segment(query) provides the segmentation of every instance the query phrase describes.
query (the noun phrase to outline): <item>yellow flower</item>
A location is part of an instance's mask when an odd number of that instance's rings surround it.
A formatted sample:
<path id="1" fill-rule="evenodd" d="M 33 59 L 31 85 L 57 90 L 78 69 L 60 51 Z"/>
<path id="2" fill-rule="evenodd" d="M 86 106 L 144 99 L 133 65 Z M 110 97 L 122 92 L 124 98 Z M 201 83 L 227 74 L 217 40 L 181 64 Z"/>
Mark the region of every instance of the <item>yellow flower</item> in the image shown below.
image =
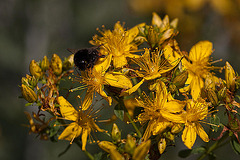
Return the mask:
<path id="1" fill-rule="evenodd" d="M 164 117 L 170 121 L 178 123 L 184 123 L 185 125 L 182 136 L 182 140 L 186 146 L 190 149 L 191 149 L 196 139 L 196 135 L 199 135 L 202 140 L 206 142 L 210 141 L 209 140 L 208 136 L 199 122 L 205 119 L 209 113 L 208 110 L 208 106 L 206 102 L 202 99 L 200 98 L 196 100 L 198 101 L 190 100 L 187 101 L 186 111 L 185 111 L 181 114 L 177 115 L 173 114 L 165 114 Z"/>
<path id="2" fill-rule="evenodd" d="M 142 26 L 145 24 L 143 23 L 138 25 L 129 30 L 126 31 L 120 23 L 121 22 L 117 22 L 114 27 L 114 31 L 107 30 L 99 31 L 102 35 L 102 37 L 95 35 L 90 43 L 97 46 L 102 45 L 100 48 L 100 53 L 104 55 L 112 55 L 113 66 L 116 68 L 119 68 L 124 66 L 128 64 L 126 57 L 133 58 L 137 57 L 139 56 L 132 53 L 138 51 L 137 43 L 135 45 L 134 40 L 138 34 L 138 26 Z"/>
<path id="3" fill-rule="evenodd" d="M 189 90 L 191 90 L 192 99 L 197 100 L 201 92 L 201 90 L 204 86 L 204 77 L 205 79 L 208 74 L 211 74 L 210 71 L 211 70 L 218 67 L 213 67 L 209 61 L 209 58 L 212 52 L 212 43 L 208 41 L 200 41 L 191 48 L 189 55 L 185 55 L 186 57 L 182 59 L 182 65 L 184 70 L 185 68 L 188 72 L 188 78 L 185 84 L 189 85 L 179 91 L 185 92 Z M 164 52 L 165 56 L 166 57 L 170 57 L 167 59 L 171 62 L 172 61 L 177 61 L 175 60 L 181 57 L 181 55 L 180 54 L 171 52 Z"/>
<path id="4" fill-rule="evenodd" d="M 129 95 L 137 90 L 145 80 L 153 80 L 158 78 L 161 77 L 162 74 L 167 72 L 171 70 L 180 62 L 181 58 L 182 57 L 180 57 L 171 63 L 168 63 L 162 56 L 161 51 L 157 50 L 153 52 L 151 52 L 151 54 L 149 49 L 145 49 L 145 53 L 139 58 L 133 59 L 133 62 L 137 64 L 140 68 L 140 71 L 134 71 L 136 72 L 138 76 L 143 78 L 140 82 L 130 89 L 124 92 L 123 92 L 121 96 L 127 94 Z M 166 52 L 173 52 L 172 48 L 170 46 L 166 46 L 163 50 L 164 54 Z"/>
<path id="5" fill-rule="evenodd" d="M 60 105 L 60 110 L 62 115 L 64 119 L 68 120 L 73 121 L 73 122 L 69 124 L 58 138 L 60 140 L 66 140 L 70 141 L 70 145 L 73 141 L 73 140 L 81 135 L 82 143 L 82 149 L 83 151 L 86 150 L 86 145 L 88 136 L 90 135 L 91 131 L 96 131 L 103 132 L 104 130 L 99 128 L 96 124 L 95 121 L 92 108 L 84 111 L 80 108 L 77 110 L 63 97 L 61 96 L 57 98 Z"/>
<path id="6" fill-rule="evenodd" d="M 180 113 L 183 109 L 185 105 L 185 103 L 186 102 L 173 99 L 169 93 L 168 95 L 167 89 L 164 83 L 160 81 L 158 81 L 156 87 L 156 95 L 154 99 L 150 99 L 149 97 L 145 95 L 143 100 L 138 100 L 139 105 L 144 108 L 144 112 L 139 115 L 138 119 L 140 123 L 144 123 L 148 122 L 148 125 L 143 137 L 143 141 L 147 140 L 151 135 L 157 135 L 163 132 L 167 127 L 171 127 L 172 125 L 173 124 L 162 116 L 170 114 L 174 117 L 176 116 L 172 113 Z"/>
<path id="7" fill-rule="evenodd" d="M 78 89 L 86 86 L 87 90 L 83 103 L 83 108 L 81 109 L 86 110 L 92 103 L 93 97 L 96 91 L 99 95 L 101 95 L 111 106 L 112 100 L 112 98 L 108 96 L 104 90 L 104 85 L 108 85 L 119 88 L 128 89 L 132 87 L 132 84 L 129 78 L 124 75 L 120 73 L 113 73 L 105 72 L 107 69 L 109 65 L 109 61 L 111 57 L 110 55 L 107 59 L 100 63 L 95 65 L 92 69 L 84 71 L 81 72 L 81 76 L 80 79 L 76 78 L 77 82 L 79 80 L 82 85 L 84 85 L 75 89 Z"/>

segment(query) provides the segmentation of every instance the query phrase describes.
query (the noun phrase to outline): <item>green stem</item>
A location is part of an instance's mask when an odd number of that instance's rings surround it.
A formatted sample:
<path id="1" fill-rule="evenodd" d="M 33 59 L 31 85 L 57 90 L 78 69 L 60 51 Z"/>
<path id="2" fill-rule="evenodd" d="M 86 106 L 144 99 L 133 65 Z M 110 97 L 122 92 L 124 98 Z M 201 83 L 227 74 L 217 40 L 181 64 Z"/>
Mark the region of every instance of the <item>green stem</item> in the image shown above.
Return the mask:
<path id="1" fill-rule="evenodd" d="M 89 151 L 84 150 L 86 151 L 83 151 L 90 160 L 94 160 L 94 157 L 92 156 L 93 155 L 88 152 Z M 73 141 L 81 148 L 82 148 L 81 144 L 77 141 Z"/>
<path id="2" fill-rule="evenodd" d="M 225 134 L 222 138 L 217 141 L 211 146 L 209 147 L 205 153 L 198 158 L 198 160 L 202 160 L 213 151 L 221 146 L 224 146 L 219 144 L 223 143 L 222 142 L 228 138 L 228 134 Z"/>
<path id="3" fill-rule="evenodd" d="M 142 133 L 141 133 L 136 125 L 132 119 L 128 112 L 126 112 L 126 114 L 128 118 L 130 121 L 130 122 L 136 131 L 138 135 L 139 139 L 140 138 L 142 137 Z"/>

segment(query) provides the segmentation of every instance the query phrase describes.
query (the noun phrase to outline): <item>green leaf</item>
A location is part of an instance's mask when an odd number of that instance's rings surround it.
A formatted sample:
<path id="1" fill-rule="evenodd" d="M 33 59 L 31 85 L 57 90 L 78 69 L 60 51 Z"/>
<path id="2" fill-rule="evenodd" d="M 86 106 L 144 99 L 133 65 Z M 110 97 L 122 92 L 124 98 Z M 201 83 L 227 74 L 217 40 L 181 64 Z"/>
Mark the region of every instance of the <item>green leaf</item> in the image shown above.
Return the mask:
<path id="1" fill-rule="evenodd" d="M 56 121 L 50 125 L 50 128 L 49 133 L 50 131 L 49 137 L 51 137 L 55 136 L 60 128 L 61 123 L 58 121 Z"/>
<path id="2" fill-rule="evenodd" d="M 211 127 L 215 133 L 216 131 L 217 133 L 220 123 L 220 118 L 216 115 L 212 115 L 214 116 L 210 117 L 210 123 L 212 124 Z"/>
<path id="3" fill-rule="evenodd" d="M 237 140 L 233 139 L 231 141 L 231 145 L 236 154 L 240 155 L 240 145 Z"/>
<path id="4" fill-rule="evenodd" d="M 188 149 L 184 149 L 186 150 L 181 150 L 178 154 L 179 157 L 184 158 L 189 157 L 187 156 L 191 155 L 192 150 Z"/>
<path id="5" fill-rule="evenodd" d="M 203 147 L 199 147 L 192 149 L 191 155 L 192 154 L 200 154 L 206 152 L 206 149 Z"/>
<path id="6" fill-rule="evenodd" d="M 124 115 L 124 109 L 122 105 L 120 104 L 122 103 L 119 103 L 115 106 L 114 111 L 115 115 L 121 120 L 123 121 Z"/>
<path id="7" fill-rule="evenodd" d="M 207 151 L 206 150 L 204 147 L 198 147 L 196 148 L 191 149 L 193 150 L 189 149 L 181 150 L 178 154 L 179 157 L 184 158 L 185 158 L 192 154 L 201 154 Z"/>
<path id="8" fill-rule="evenodd" d="M 25 106 L 27 107 L 33 105 L 33 103 L 26 103 Z"/>

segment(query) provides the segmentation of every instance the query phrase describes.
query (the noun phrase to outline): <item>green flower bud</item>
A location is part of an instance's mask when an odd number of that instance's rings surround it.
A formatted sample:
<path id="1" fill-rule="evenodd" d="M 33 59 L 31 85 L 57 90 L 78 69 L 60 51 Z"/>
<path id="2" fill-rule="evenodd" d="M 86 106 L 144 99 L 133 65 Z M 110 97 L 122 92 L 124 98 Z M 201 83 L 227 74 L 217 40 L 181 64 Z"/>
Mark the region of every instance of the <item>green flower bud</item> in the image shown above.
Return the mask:
<path id="1" fill-rule="evenodd" d="M 214 90 L 212 89 L 208 89 L 207 92 L 207 97 L 210 102 L 215 106 L 217 105 L 219 101 L 218 102 L 218 97 Z"/>
<path id="2" fill-rule="evenodd" d="M 225 69 L 225 78 L 227 86 L 227 88 L 231 90 L 231 91 L 235 91 L 235 79 L 236 77 L 235 72 L 232 67 L 228 62 L 226 62 Z"/>
<path id="3" fill-rule="evenodd" d="M 51 59 L 51 67 L 55 75 L 60 75 L 62 72 L 62 61 L 58 55 L 57 54 L 53 54 L 52 58 Z"/>
<path id="4" fill-rule="evenodd" d="M 224 87 L 222 89 L 218 91 L 218 98 L 220 101 L 224 99 L 225 99 L 226 95 L 227 89 L 228 88 Z"/>
<path id="5" fill-rule="evenodd" d="M 71 54 L 69 57 L 64 60 L 63 65 L 63 70 L 65 71 L 70 69 L 73 68 L 74 64 L 74 54 Z"/>
<path id="6" fill-rule="evenodd" d="M 142 160 L 146 158 L 144 157 L 146 157 L 151 145 L 151 140 L 147 140 L 147 141 L 141 143 L 135 150 L 132 157 L 133 160 Z"/>
<path id="7" fill-rule="evenodd" d="M 21 86 L 21 91 L 24 98 L 26 100 L 30 103 L 32 103 L 36 101 L 37 101 L 37 96 L 35 92 L 33 91 L 35 90 L 33 90 L 29 87 L 23 84 Z"/>
<path id="8" fill-rule="evenodd" d="M 173 141 L 175 137 L 174 134 L 173 134 L 170 132 L 166 132 L 162 135 L 166 136 L 164 137 L 170 140 Z"/>
<path id="9" fill-rule="evenodd" d="M 39 66 L 35 60 L 32 60 L 29 66 L 29 70 L 31 74 L 31 75 L 35 76 L 37 78 L 41 78 L 42 76 L 42 70 Z"/>
<path id="10" fill-rule="evenodd" d="M 187 81 L 188 76 L 188 72 L 186 71 L 184 71 L 182 72 L 173 79 L 173 83 L 177 88 L 181 88 L 185 86 L 185 82 Z"/>
<path id="11" fill-rule="evenodd" d="M 113 123 L 112 132 L 111 131 L 112 140 L 115 142 L 120 142 L 121 138 L 121 133 L 118 127 L 115 123 Z"/>
<path id="12" fill-rule="evenodd" d="M 28 86 L 29 84 L 28 79 L 26 77 L 22 77 L 21 82 L 23 84 Z"/>
<path id="13" fill-rule="evenodd" d="M 44 56 L 43 60 L 41 62 L 41 68 L 43 71 L 47 71 L 45 70 L 49 69 L 49 61 L 47 57 L 48 56 Z"/>
<path id="14" fill-rule="evenodd" d="M 126 143 L 124 147 L 124 148 L 126 152 L 132 155 L 136 147 L 136 142 L 134 138 L 130 135 L 128 133 Z"/>
<path id="15" fill-rule="evenodd" d="M 102 141 L 98 143 L 98 146 L 105 151 L 109 153 L 110 153 L 111 148 L 112 149 L 115 149 L 116 151 L 117 147 L 118 146 L 116 146 L 112 143 L 108 141 Z"/>
<path id="16" fill-rule="evenodd" d="M 160 154 L 162 154 L 166 148 L 166 143 L 167 145 L 166 140 L 165 138 L 161 138 L 158 143 L 158 149 Z"/>
<path id="17" fill-rule="evenodd" d="M 110 159 L 113 160 L 125 160 L 125 158 L 115 149 L 110 149 Z"/>
<path id="18" fill-rule="evenodd" d="M 184 126 L 183 124 L 174 124 L 171 129 L 171 133 L 176 134 L 182 131 Z"/>
<path id="19" fill-rule="evenodd" d="M 38 82 L 38 78 L 37 78 L 34 76 L 26 75 L 26 78 L 28 82 L 27 84 L 29 84 L 27 86 L 31 87 L 33 90 L 34 86 L 35 88 Z"/>

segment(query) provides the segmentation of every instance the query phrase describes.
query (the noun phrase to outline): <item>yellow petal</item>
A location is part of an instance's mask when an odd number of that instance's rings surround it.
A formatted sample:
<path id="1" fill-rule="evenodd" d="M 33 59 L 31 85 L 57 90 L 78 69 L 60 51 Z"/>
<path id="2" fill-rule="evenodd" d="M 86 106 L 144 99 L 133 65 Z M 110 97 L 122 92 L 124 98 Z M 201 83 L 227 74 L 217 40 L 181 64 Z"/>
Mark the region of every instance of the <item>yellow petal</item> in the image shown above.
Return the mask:
<path id="1" fill-rule="evenodd" d="M 159 27 L 161 26 L 163 22 L 162 21 L 162 20 L 156 12 L 153 12 L 152 15 L 152 25 L 155 25 Z"/>
<path id="2" fill-rule="evenodd" d="M 65 129 L 58 138 L 60 141 L 60 139 L 65 140 L 71 141 L 70 143 L 81 134 L 82 130 L 82 127 L 80 126 L 75 122 L 74 122 L 70 124 L 69 125 L 69 126 L 65 128 Z"/>
<path id="3" fill-rule="evenodd" d="M 95 92 L 91 90 L 93 89 L 88 89 L 85 96 L 84 100 L 82 104 L 82 110 L 85 110 L 89 108 L 89 107 L 92 103 L 94 93 Z"/>
<path id="4" fill-rule="evenodd" d="M 116 68 L 120 68 L 126 65 L 127 65 L 127 60 L 125 56 L 126 55 L 122 55 L 120 56 L 114 56 L 113 59 L 113 66 Z"/>
<path id="5" fill-rule="evenodd" d="M 121 93 L 120 96 L 122 96 L 129 95 L 137 90 L 141 85 L 142 83 L 143 85 L 144 80 L 143 78 L 140 82 L 131 88 Z"/>
<path id="6" fill-rule="evenodd" d="M 127 54 L 124 56 L 131 58 L 140 58 L 142 56 L 134 54 L 133 54 L 129 53 L 131 54 Z"/>
<path id="7" fill-rule="evenodd" d="M 112 58 L 112 54 L 107 55 L 106 57 L 102 58 L 100 58 L 94 66 L 94 69 L 98 72 L 104 72 L 109 68 Z"/>
<path id="8" fill-rule="evenodd" d="M 174 51 L 173 50 L 170 46 L 166 46 L 164 49 L 164 52 L 163 53 L 166 60 L 167 58 L 167 60 L 171 65 L 175 67 L 177 65 L 178 65 L 179 62 L 182 58 L 182 56 L 178 53 Z"/>
<path id="9" fill-rule="evenodd" d="M 110 107 L 112 103 L 112 98 L 108 96 L 107 95 L 103 90 L 101 87 L 97 92 L 99 93 L 97 94 L 99 94 L 109 103 Z"/>
<path id="10" fill-rule="evenodd" d="M 184 101 L 174 100 L 167 102 L 164 104 L 164 109 L 168 111 L 169 112 L 173 113 L 180 112 L 182 111 L 186 104 Z"/>
<path id="11" fill-rule="evenodd" d="M 154 126 L 152 134 L 155 135 L 161 134 L 164 130 L 172 125 L 172 123 L 168 121 L 163 121 L 161 122 L 156 122 L 156 124 Z"/>
<path id="12" fill-rule="evenodd" d="M 189 59 L 195 62 L 207 62 L 209 58 L 210 54 L 211 56 L 213 44 L 211 42 L 207 41 L 201 41 L 199 42 L 192 47 L 189 54 Z"/>
<path id="13" fill-rule="evenodd" d="M 201 89 L 203 88 L 204 84 L 203 80 L 199 77 L 198 76 L 194 76 L 190 85 L 191 87 L 191 91 L 192 99 L 197 100 L 199 97 L 201 93 Z"/>
<path id="14" fill-rule="evenodd" d="M 142 138 L 142 141 L 144 141 L 148 140 L 151 135 L 152 135 L 153 127 L 155 123 L 152 121 L 151 120 L 148 124 L 147 128 L 146 129 Z"/>
<path id="15" fill-rule="evenodd" d="M 209 142 L 209 137 L 208 136 L 201 125 L 199 123 L 195 123 L 196 125 L 196 129 L 197 133 L 204 142 Z"/>
<path id="16" fill-rule="evenodd" d="M 127 31 L 129 35 L 128 42 L 128 44 L 132 42 L 137 35 L 138 35 L 139 31 L 138 27 L 142 27 L 145 26 L 145 23 L 140 23 L 142 24 L 139 24 L 135 26 Z"/>
<path id="17" fill-rule="evenodd" d="M 83 128 L 81 139 L 82 139 L 82 150 L 85 151 L 86 149 L 86 145 L 88 136 L 91 131 L 91 129 L 89 128 Z"/>
<path id="18" fill-rule="evenodd" d="M 105 76 L 105 81 L 108 85 L 119 88 L 127 89 L 132 88 L 132 84 L 131 80 L 124 75 L 122 74 L 116 74 L 106 73 Z"/>
<path id="19" fill-rule="evenodd" d="M 192 124 L 188 124 L 186 125 L 182 135 L 182 140 L 186 146 L 187 146 L 190 150 L 195 142 L 196 138 L 196 128 L 194 124 L 195 123 L 190 123 Z"/>
<path id="20" fill-rule="evenodd" d="M 153 80 L 162 76 L 161 75 L 158 71 L 156 74 L 152 74 L 148 75 L 145 77 L 143 78 L 146 80 Z"/>
<path id="21" fill-rule="evenodd" d="M 186 118 L 185 114 L 186 116 L 185 112 L 180 114 L 174 114 L 169 112 L 165 110 L 161 110 L 161 115 L 166 119 L 172 122 L 179 123 L 185 123 L 186 121 L 186 119 L 185 116 Z"/>
<path id="22" fill-rule="evenodd" d="M 76 121 L 78 116 L 78 114 L 74 107 L 62 96 L 60 96 L 59 98 L 58 96 L 58 101 L 60 106 L 60 110 L 63 117 L 68 120 Z"/>

